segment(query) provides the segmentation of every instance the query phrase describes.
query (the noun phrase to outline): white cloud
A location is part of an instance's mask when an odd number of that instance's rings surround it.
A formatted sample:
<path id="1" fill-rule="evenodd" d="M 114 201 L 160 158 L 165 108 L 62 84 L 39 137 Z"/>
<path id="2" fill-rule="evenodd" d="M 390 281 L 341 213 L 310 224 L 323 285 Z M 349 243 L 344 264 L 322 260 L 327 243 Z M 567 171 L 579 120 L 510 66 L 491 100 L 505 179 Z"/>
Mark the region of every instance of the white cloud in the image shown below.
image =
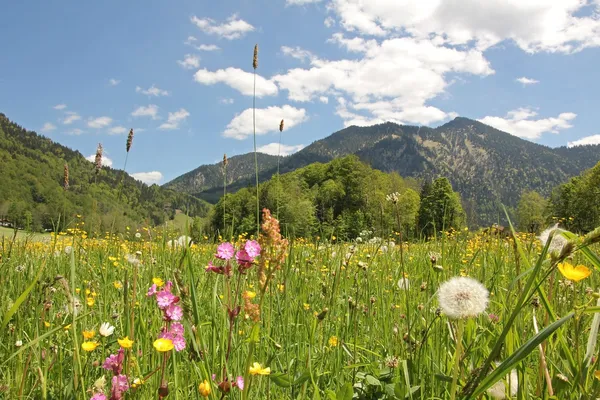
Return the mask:
<path id="1" fill-rule="evenodd" d="M 56 129 L 56 126 L 53 124 L 49 122 L 46 122 L 41 129 L 42 132 L 48 132 L 52 131 Z"/>
<path id="2" fill-rule="evenodd" d="M 329 100 L 329 98 L 325 96 L 320 96 L 319 99 L 320 102 L 326 104 L 328 104 Z"/>
<path id="3" fill-rule="evenodd" d="M 124 134 L 128 132 L 128 131 L 125 127 L 121 126 L 117 126 L 109 129 L 109 134 L 111 135 L 115 135 Z"/>
<path id="4" fill-rule="evenodd" d="M 131 116 L 136 117 L 150 117 L 153 119 L 158 119 L 157 115 L 158 111 L 158 106 L 153 104 L 151 104 L 147 106 L 141 106 L 134 110 L 131 114 Z"/>
<path id="5" fill-rule="evenodd" d="M 519 108 L 519 109 L 508 112 L 506 117 L 486 116 L 478 121 L 503 131 L 522 138 L 529 139 L 534 139 L 538 138 L 544 133 L 559 133 L 560 130 L 571 128 L 570 121 L 576 118 L 576 114 L 569 112 L 561 113 L 556 117 L 533 119 L 538 114 L 529 108 Z"/>
<path id="6" fill-rule="evenodd" d="M 157 97 L 164 96 L 169 96 L 169 91 L 165 90 L 159 88 L 154 85 L 153 84 L 150 88 L 146 89 L 145 90 L 138 86 L 136 86 L 136 92 L 144 94 L 148 96 L 153 96 Z"/>
<path id="7" fill-rule="evenodd" d="M 306 146 L 301 144 L 299 145 L 289 145 L 281 144 L 274 142 L 276 143 L 270 143 L 266 145 L 261 146 L 257 148 L 257 152 L 263 153 L 276 156 L 278 155 L 285 156 L 292 154 L 299 151 Z"/>
<path id="8" fill-rule="evenodd" d="M 220 69 L 214 72 L 203 69 L 197 71 L 194 76 L 195 81 L 206 85 L 213 85 L 219 83 L 223 83 L 238 91 L 244 95 L 251 96 L 253 93 L 253 81 L 254 77 L 252 73 L 246 72 L 238 68 L 230 68 L 224 69 Z M 266 79 L 259 75 L 256 75 L 256 97 L 276 95 L 278 92 L 277 86 L 271 81 Z"/>
<path id="9" fill-rule="evenodd" d="M 331 28 L 334 24 L 335 26 L 335 19 L 329 16 L 324 20 L 324 24 L 327 28 Z"/>
<path id="10" fill-rule="evenodd" d="M 209 18 L 200 19 L 196 16 L 192 16 L 191 21 L 193 23 L 204 32 L 208 34 L 214 35 L 231 40 L 241 38 L 247 33 L 256 30 L 253 26 L 247 22 L 241 19 L 234 13 L 226 22 L 220 24 Z"/>
<path id="11" fill-rule="evenodd" d="M 600 134 L 596 135 L 595 135 L 582 138 L 568 143 L 567 147 L 571 148 L 571 147 L 587 145 L 600 145 Z"/>
<path id="12" fill-rule="evenodd" d="M 87 125 L 92 128 L 104 128 L 108 126 L 112 123 L 112 118 L 106 116 L 102 116 L 104 117 L 93 118 L 89 120 L 88 121 Z"/>
<path id="13" fill-rule="evenodd" d="M 285 127 L 286 131 L 303 122 L 308 119 L 305 109 L 299 109 L 285 104 L 283 107 L 274 106 L 263 109 L 256 109 L 256 134 L 261 135 L 270 132 L 278 131 L 281 119 L 285 119 Z M 222 136 L 241 140 L 253 135 L 253 111 L 250 107 L 234 117 L 225 130 Z"/>
<path id="14" fill-rule="evenodd" d="M 103 153 L 102 158 L 102 166 L 112 167 L 113 165 L 113 161 L 105 155 Z M 90 155 L 85 159 L 93 163 L 95 162 L 95 153 Z"/>
<path id="15" fill-rule="evenodd" d="M 109 83 L 111 86 L 115 86 L 119 84 L 121 81 L 114 78 L 110 78 L 112 79 L 109 79 Z"/>
<path id="16" fill-rule="evenodd" d="M 163 176 L 161 172 L 157 171 L 153 171 L 149 172 L 146 172 L 132 173 L 131 176 L 136 179 L 148 185 L 157 184 L 159 184 L 163 178 Z"/>
<path id="17" fill-rule="evenodd" d="M 63 109 L 67 108 L 67 105 L 66 104 L 59 104 L 52 107 L 56 110 L 65 110 Z"/>
<path id="18" fill-rule="evenodd" d="M 317 3 L 321 2 L 323 0 L 286 0 L 286 4 L 289 5 L 304 5 L 308 4 Z"/>
<path id="19" fill-rule="evenodd" d="M 180 60 L 176 61 L 184 68 L 187 69 L 191 69 L 198 68 L 200 64 L 200 59 L 198 56 L 190 54 L 186 54 L 184 58 L 184 60 Z"/>
<path id="20" fill-rule="evenodd" d="M 211 44 L 210 45 L 204 44 L 196 44 L 197 40 L 198 39 L 193 36 L 188 36 L 187 40 L 183 43 L 190 46 L 200 51 L 213 51 L 220 50 L 220 49 L 217 45 Z"/>
<path id="21" fill-rule="evenodd" d="M 66 112 L 66 117 L 62 120 L 63 124 L 68 125 L 69 125 L 76 121 L 81 120 L 81 116 L 79 115 L 75 112 Z"/>
<path id="22" fill-rule="evenodd" d="M 221 104 L 225 104 L 230 105 L 234 103 L 234 99 L 232 98 L 222 98 L 218 100 Z"/>
<path id="23" fill-rule="evenodd" d="M 516 81 L 523 84 L 524 85 L 530 85 L 539 83 L 539 81 L 531 78 L 523 77 L 519 77 L 521 78 L 516 79 Z"/>
<path id="24" fill-rule="evenodd" d="M 298 47 L 293 48 L 286 46 L 282 46 L 281 49 L 284 55 L 292 57 L 297 59 L 303 62 L 308 60 L 312 60 L 316 59 L 315 55 L 309 51 Z"/>
<path id="25" fill-rule="evenodd" d="M 66 132 L 68 135 L 76 135 L 74 136 L 80 135 L 85 132 L 82 129 L 76 128 Z"/>
<path id="26" fill-rule="evenodd" d="M 271 78 L 281 89 L 288 91 L 288 99 L 295 101 L 312 101 L 328 95 L 335 95 L 348 101 L 337 111 L 346 124 L 363 124 L 390 121 L 402 123 L 421 123 L 425 124 L 446 119 L 452 114 L 427 105 L 428 101 L 444 93 L 449 84 L 446 75 L 459 73 L 485 76 L 495 73 L 480 50 L 444 47 L 429 39 L 417 39 L 406 37 L 388 39 L 380 42 L 374 39 L 366 40 L 362 38 L 347 38 L 342 35 L 334 35 L 330 41 L 353 53 L 357 53 L 359 57 L 330 61 L 313 56 L 310 60 L 310 68 L 295 68 Z M 364 115 L 358 114 L 350 109 L 360 110 L 368 114 Z"/>
<path id="27" fill-rule="evenodd" d="M 331 9 L 338 15 L 341 25 L 347 30 L 380 37 L 401 33 L 418 38 L 427 38 L 434 37 L 439 41 L 454 45 L 472 45 L 479 49 L 485 49 L 505 40 L 511 40 L 524 51 L 531 52 L 545 51 L 552 52 L 575 52 L 587 47 L 600 47 L 600 1 L 593 5 L 584 0 L 486 0 L 458 0 L 452 1 L 430 0 L 380 0 L 374 1 L 352 0 L 332 0 Z M 594 11 L 585 16 L 580 15 L 585 7 L 591 7 Z"/>
<path id="28" fill-rule="evenodd" d="M 174 112 L 169 112 L 167 122 L 166 122 L 159 126 L 159 129 L 166 130 L 171 130 L 178 129 L 180 123 L 184 121 L 191 114 L 183 108 L 179 110 Z"/>

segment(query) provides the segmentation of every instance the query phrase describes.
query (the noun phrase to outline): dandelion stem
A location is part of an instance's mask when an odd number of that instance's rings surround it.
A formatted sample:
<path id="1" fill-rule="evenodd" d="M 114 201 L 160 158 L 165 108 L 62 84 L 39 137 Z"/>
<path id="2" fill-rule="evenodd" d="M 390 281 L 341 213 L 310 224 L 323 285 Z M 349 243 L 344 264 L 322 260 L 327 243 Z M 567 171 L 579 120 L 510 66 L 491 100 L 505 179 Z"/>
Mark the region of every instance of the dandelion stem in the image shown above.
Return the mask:
<path id="1" fill-rule="evenodd" d="M 456 396 L 458 379 L 460 370 L 460 362 L 462 355 L 462 339 L 464 328 L 464 320 L 460 318 L 457 322 L 455 341 L 456 339 L 456 345 L 453 363 L 453 376 L 450 394 L 450 399 L 455 400 Z"/>

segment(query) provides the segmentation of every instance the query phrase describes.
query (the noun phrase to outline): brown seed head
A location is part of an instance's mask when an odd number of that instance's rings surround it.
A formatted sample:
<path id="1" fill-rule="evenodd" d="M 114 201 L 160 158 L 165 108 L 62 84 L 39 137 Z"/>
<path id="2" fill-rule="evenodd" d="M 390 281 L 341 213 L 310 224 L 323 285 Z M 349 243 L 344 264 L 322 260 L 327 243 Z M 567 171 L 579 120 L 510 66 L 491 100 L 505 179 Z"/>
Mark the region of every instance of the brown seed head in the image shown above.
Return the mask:
<path id="1" fill-rule="evenodd" d="M 130 132 L 129 132 L 126 144 L 126 149 L 127 153 L 129 152 L 132 144 L 134 133 L 133 129 L 130 129 Z"/>
<path id="2" fill-rule="evenodd" d="M 226 154 L 224 154 L 223 159 L 223 166 L 227 166 L 228 162 L 228 160 Z"/>
<path id="3" fill-rule="evenodd" d="M 102 162 L 103 148 L 101 143 L 98 143 L 97 151 L 95 157 L 95 167 L 97 172 L 101 169 L 102 165 Z"/>
<path id="4" fill-rule="evenodd" d="M 253 63 L 253 69 L 255 69 L 256 70 L 258 66 L 258 45 L 256 44 L 254 48 Z"/>
<path id="5" fill-rule="evenodd" d="M 67 163 L 65 163 L 64 166 L 64 179 L 63 184 L 64 190 L 68 190 L 69 186 L 69 168 Z"/>
<path id="6" fill-rule="evenodd" d="M 282 132 L 284 128 L 284 120 L 282 119 L 280 123 L 279 129 L 281 133 Z"/>

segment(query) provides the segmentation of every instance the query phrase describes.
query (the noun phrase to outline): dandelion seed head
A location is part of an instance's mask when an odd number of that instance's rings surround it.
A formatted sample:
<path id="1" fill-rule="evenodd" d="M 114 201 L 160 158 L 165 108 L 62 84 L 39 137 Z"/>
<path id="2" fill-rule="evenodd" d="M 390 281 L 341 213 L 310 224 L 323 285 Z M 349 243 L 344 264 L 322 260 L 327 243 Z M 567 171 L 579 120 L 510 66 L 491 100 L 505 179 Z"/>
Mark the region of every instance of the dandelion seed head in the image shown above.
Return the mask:
<path id="1" fill-rule="evenodd" d="M 552 232 L 554 232 L 552 239 L 548 248 L 548 252 L 560 252 L 567 243 L 567 239 L 562 236 L 560 232 L 564 231 L 558 228 L 558 224 L 555 225 L 543 231 L 538 238 L 542 243 L 543 246 L 545 246 L 549 239 Z"/>
<path id="2" fill-rule="evenodd" d="M 507 399 L 506 394 L 506 385 L 505 380 L 500 380 L 487 390 L 487 394 L 493 398 L 498 400 Z M 516 396 L 518 391 L 518 376 L 516 370 L 512 370 L 510 374 L 507 376 L 510 389 L 509 393 L 511 398 Z"/>
<path id="3" fill-rule="evenodd" d="M 451 319 L 461 319 L 475 317 L 485 311 L 488 303 L 489 293 L 487 289 L 479 282 L 473 278 L 465 277 L 454 277 L 442 284 L 438 291 L 438 298 L 442 312 Z"/>

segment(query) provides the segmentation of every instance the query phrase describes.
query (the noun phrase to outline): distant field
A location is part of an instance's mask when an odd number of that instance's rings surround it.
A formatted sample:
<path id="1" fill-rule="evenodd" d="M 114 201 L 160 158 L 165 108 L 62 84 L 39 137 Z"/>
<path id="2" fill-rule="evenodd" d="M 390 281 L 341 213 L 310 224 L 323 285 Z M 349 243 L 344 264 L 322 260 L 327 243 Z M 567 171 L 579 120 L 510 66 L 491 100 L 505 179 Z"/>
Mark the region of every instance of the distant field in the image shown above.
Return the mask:
<path id="1" fill-rule="evenodd" d="M 17 233 L 17 238 L 24 238 L 30 236 L 34 239 L 38 240 L 45 237 L 49 237 L 51 235 L 48 233 L 32 233 L 20 230 Z M 2 227 L 0 227 L 0 238 L 5 237 L 5 239 L 12 239 L 12 238 L 14 234 L 14 230 L 10 228 Z"/>

